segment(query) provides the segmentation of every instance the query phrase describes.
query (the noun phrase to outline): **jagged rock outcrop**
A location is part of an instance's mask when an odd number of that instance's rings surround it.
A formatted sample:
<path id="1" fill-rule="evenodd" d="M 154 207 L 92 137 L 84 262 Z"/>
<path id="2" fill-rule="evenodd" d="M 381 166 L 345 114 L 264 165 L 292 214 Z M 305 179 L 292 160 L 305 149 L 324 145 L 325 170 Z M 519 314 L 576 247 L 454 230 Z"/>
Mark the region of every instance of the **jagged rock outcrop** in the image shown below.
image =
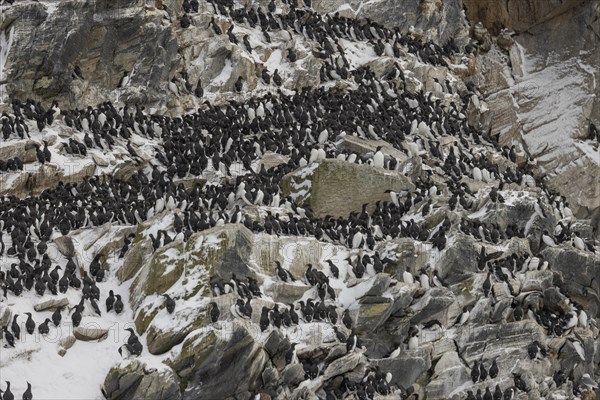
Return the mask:
<path id="1" fill-rule="evenodd" d="M 535 0 L 503 2 L 464 0 L 468 18 L 474 23 L 480 21 L 496 35 L 505 27 L 518 33 L 513 38 L 516 43 L 506 55 L 499 51 L 492 51 L 481 56 L 479 82 L 485 90 L 484 94 L 494 113 L 493 134 L 500 134 L 501 143 L 509 146 L 516 144 L 537 160 L 536 173 L 548 176 L 548 185 L 564 193 L 575 213 L 581 218 L 590 218 L 598 215 L 600 192 L 596 177 L 599 171 L 597 140 L 588 141 L 590 123 L 598 125 L 600 88 L 595 79 L 595 66 L 600 55 L 598 44 L 600 28 L 600 3 L 596 1 L 572 1 L 555 3 Z M 560 113 L 547 113 L 549 109 L 561 109 Z"/>
<path id="2" fill-rule="evenodd" d="M 600 261 L 598 258 L 580 251 L 572 247 L 548 247 L 541 252 L 545 259 L 552 260 L 552 269 L 561 274 L 561 284 L 573 298 L 585 306 L 588 313 L 597 317 L 600 315 L 600 297 L 592 293 L 597 293 L 600 288 Z"/>
<path id="3" fill-rule="evenodd" d="M 224 340 L 218 337 L 216 332 L 210 332 L 206 335 L 190 339 L 188 343 L 184 343 L 184 351 L 175 359 L 169 362 L 184 380 L 188 382 L 189 389 L 183 394 L 183 399 L 194 399 L 198 398 L 215 399 L 220 399 L 232 397 L 247 397 L 249 392 L 260 388 L 260 376 L 268 358 L 267 352 L 256 342 L 251 333 L 244 325 L 234 323 L 228 338 Z"/>
<path id="4" fill-rule="evenodd" d="M 382 0 L 366 3 L 359 1 L 321 0 L 314 0 L 314 6 L 319 12 L 333 13 L 338 12 L 348 17 L 369 18 L 377 22 L 392 28 L 398 27 L 406 32 L 412 27 L 425 32 L 427 36 L 439 43 L 446 44 L 450 39 L 465 35 L 465 28 L 466 22 L 463 14 L 461 1 L 457 0 L 448 1 L 432 0 L 419 1 L 414 0 L 399 2 L 388 0 Z"/>
<path id="5" fill-rule="evenodd" d="M 178 400 L 182 398 L 179 386 L 179 380 L 172 370 L 165 366 L 158 370 L 143 363 L 137 360 L 125 361 L 111 369 L 105 379 L 103 386 L 103 394 L 110 400 L 150 398 L 160 400 Z"/>
<path id="6" fill-rule="evenodd" d="M 9 51 L 6 69 L 6 79 L 19 84 L 7 84 L 10 95 L 24 97 L 35 95 L 44 98 L 59 97 L 63 104 L 78 106 L 108 99 L 111 92 L 115 90 L 124 71 L 130 72 L 132 87 L 145 87 L 142 95 L 139 91 L 137 99 L 145 103 L 157 102 L 172 69 L 176 68 L 177 39 L 165 11 L 156 9 L 155 5 L 164 4 L 173 14 L 181 9 L 174 0 L 153 4 L 138 0 L 129 0 L 116 3 L 107 1 L 94 2 L 92 6 L 74 1 L 61 1 L 42 3 L 18 3 L 2 12 L 1 30 L 8 30 L 12 47 L 22 51 Z M 73 79 L 75 65 L 79 66 L 84 79 Z M 35 41 L 28 40 L 34 32 L 40 33 Z M 27 14 L 27 19 L 18 17 Z M 136 96 L 128 96 L 132 101 Z"/>

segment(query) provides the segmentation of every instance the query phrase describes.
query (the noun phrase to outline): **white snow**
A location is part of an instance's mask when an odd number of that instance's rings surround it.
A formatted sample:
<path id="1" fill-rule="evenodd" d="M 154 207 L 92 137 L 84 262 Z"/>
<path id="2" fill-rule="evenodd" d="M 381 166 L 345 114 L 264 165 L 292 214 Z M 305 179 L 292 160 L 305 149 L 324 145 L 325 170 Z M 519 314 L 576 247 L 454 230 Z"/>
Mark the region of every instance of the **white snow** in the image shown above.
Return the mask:
<path id="1" fill-rule="evenodd" d="M 65 308 L 62 313 L 62 321 L 60 326 L 56 327 L 50 322 L 50 333 L 42 338 L 37 331 L 37 325 L 53 315 L 51 311 L 33 312 L 33 305 L 51 299 L 68 298 L 70 307 L 78 304 L 81 298 L 81 291 L 70 288 L 66 294 L 52 295 L 47 291 L 42 299 L 34 292 L 25 291 L 18 299 L 10 295 L 7 303 L 0 303 L 0 308 L 8 306 L 19 315 L 18 321 L 21 325 L 21 340 L 17 343 L 15 349 L 2 348 L 0 352 L 0 368 L 2 372 L 2 379 L 11 381 L 14 393 L 21 394 L 26 388 L 25 378 L 34 384 L 34 398 L 47 400 L 88 399 L 104 399 L 99 389 L 108 370 L 122 358 L 118 353 L 118 347 L 126 341 L 129 334 L 124 329 L 132 327 L 133 314 L 129 306 L 129 284 L 120 285 L 115 276 L 109 273 L 107 279 L 98 285 L 101 291 L 101 301 L 97 302 L 102 312 L 102 317 L 96 315 L 87 301 L 80 327 L 108 329 L 108 339 L 98 342 L 90 342 L 76 341 L 75 345 L 69 349 L 63 358 L 57 354 L 59 340 L 70 335 L 73 329 L 69 313 Z M 125 308 L 120 315 L 105 312 L 104 300 L 110 288 L 123 297 Z M 84 250 L 84 246 L 76 246 L 76 251 L 80 259 L 87 263 L 93 258 L 92 252 L 97 246 L 91 246 L 88 250 Z M 25 330 L 26 312 L 32 312 L 36 325 L 35 335 L 28 335 Z M 48 252 L 52 259 L 52 266 L 58 265 L 65 266 L 66 260 L 49 244 Z M 76 243 L 89 243 L 92 231 L 85 231 L 76 237 Z M 110 232 L 101 240 L 106 241 L 112 239 Z M 149 360 L 154 357 L 148 354 Z M 15 261 L 7 260 L 9 264 Z M 146 339 L 140 339 L 144 344 Z M 94 243 L 98 246 L 103 243 Z"/>
<path id="2" fill-rule="evenodd" d="M 43 1 L 39 2 L 41 3 L 46 7 L 46 11 L 48 14 L 48 16 L 50 16 L 55 13 L 58 8 L 59 1 L 57 0 L 55 1 Z"/>

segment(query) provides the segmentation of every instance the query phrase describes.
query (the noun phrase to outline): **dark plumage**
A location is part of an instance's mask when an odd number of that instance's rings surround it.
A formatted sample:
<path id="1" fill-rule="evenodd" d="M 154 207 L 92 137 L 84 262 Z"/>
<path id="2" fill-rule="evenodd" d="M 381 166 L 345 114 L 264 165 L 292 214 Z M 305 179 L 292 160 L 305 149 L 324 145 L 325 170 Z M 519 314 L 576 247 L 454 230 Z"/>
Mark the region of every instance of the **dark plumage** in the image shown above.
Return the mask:
<path id="1" fill-rule="evenodd" d="M 168 294 L 164 294 L 161 296 L 165 297 L 165 305 L 168 313 L 171 314 L 174 312 L 175 308 L 175 302 Z"/>

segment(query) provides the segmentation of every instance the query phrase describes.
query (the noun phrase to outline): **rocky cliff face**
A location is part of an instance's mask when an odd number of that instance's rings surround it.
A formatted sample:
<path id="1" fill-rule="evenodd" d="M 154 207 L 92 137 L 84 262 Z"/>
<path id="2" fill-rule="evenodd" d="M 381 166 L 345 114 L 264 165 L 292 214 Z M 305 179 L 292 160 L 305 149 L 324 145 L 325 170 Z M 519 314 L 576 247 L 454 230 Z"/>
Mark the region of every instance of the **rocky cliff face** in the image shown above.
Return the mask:
<path id="1" fill-rule="evenodd" d="M 525 152 L 536 159 L 538 174 L 548 176 L 548 185 L 564 191 L 576 213 L 581 217 L 597 219 L 600 195 L 597 179 L 600 167 L 597 143 L 591 146 L 586 141 L 592 123 L 597 127 L 600 113 L 597 63 L 600 58 L 598 43 L 600 36 L 600 4 L 596 1 L 568 1 L 560 2 L 532 1 L 465 1 L 468 16 L 474 23 L 479 21 L 493 34 L 499 34 L 501 29 L 508 29 L 517 33 L 511 39 L 504 35 L 498 36 L 497 44 L 502 47 L 501 39 L 506 38 L 507 51 L 499 54 L 493 50 L 482 57 L 482 64 L 487 65 L 482 81 L 488 81 L 485 92 L 492 107 L 500 117 L 492 130 L 508 137 L 506 141 L 520 141 Z M 497 75 L 503 76 L 499 83 Z"/>
<path id="2" fill-rule="evenodd" d="M 599 171 L 598 148 L 584 144 L 591 124 L 599 125 L 597 73 L 599 26 L 598 1 L 537 2 L 533 1 L 411 1 L 407 2 L 315 0 L 312 5 L 319 13 L 332 13 L 353 18 L 369 18 L 389 28 L 398 28 L 403 32 L 414 29 L 442 46 L 452 39 L 463 46 L 470 33 L 483 44 L 474 61 L 473 77 L 490 103 L 494 116 L 492 131 L 506 144 L 517 144 L 524 157 L 533 156 L 537 159 L 536 174 L 548 176 L 548 184 L 555 189 L 562 188 L 576 214 L 582 218 L 599 218 L 600 194 L 596 180 Z M 4 10 L 0 19 L 0 30 L 10 48 L 4 57 L 0 90 L 4 95 L 47 99 L 55 98 L 72 108 L 114 99 L 176 113 L 196 108 L 199 102 L 187 96 L 175 96 L 168 90 L 168 81 L 182 71 L 186 72 L 193 86 L 203 77 L 207 93 L 221 94 L 232 89 L 236 76 L 243 75 L 249 82 L 252 90 L 267 61 L 276 62 L 277 52 L 273 58 L 269 50 L 249 59 L 236 53 L 234 48 L 207 29 L 213 10 L 211 3 L 202 5 L 198 13 L 191 16 L 191 29 L 182 29 L 178 20 L 184 11 L 180 1 L 112 1 L 83 3 L 82 2 L 52 1 L 18 3 Z M 314 86 L 318 60 L 308 58 L 305 71 L 296 71 L 289 78 L 293 87 Z M 130 83 L 126 88 L 116 90 L 123 73 L 129 73 Z M 498 35 L 503 28 L 512 29 L 517 36 L 499 35 L 499 43 L 488 34 Z M 227 59 L 235 68 L 229 76 L 220 76 Z M 473 32 L 476 22 L 482 22 L 490 34 Z M 217 20 L 224 32 L 231 24 L 219 16 Z M 72 79 L 75 66 L 80 67 L 83 79 Z M 296 45 L 285 37 L 283 49 Z M 260 3 L 265 10 L 268 1 Z"/>
<path id="3" fill-rule="evenodd" d="M 595 399 L 600 375 L 600 291 L 598 150 L 599 136 L 592 137 L 598 114 L 598 2 L 317 0 L 262 1 L 47 1 L 0 2 L 0 171 L 2 262 L 0 266 L 0 326 L 5 328 L 0 355 L 2 376 L 19 396 L 31 381 L 34 398 L 181 399 L 474 399 L 477 394 L 509 399 Z M 33 312 L 34 334 L 28 332 L 26 312 Z M 48 317 L 48 332 L 38 329 Z"/>

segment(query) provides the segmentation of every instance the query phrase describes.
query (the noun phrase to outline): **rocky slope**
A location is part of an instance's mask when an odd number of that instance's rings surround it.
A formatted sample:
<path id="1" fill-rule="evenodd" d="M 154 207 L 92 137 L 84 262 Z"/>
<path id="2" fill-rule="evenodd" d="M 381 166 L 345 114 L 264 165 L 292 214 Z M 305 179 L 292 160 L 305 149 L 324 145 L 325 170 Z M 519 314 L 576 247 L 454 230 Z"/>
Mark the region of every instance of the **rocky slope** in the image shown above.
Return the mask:
<path id="1" fill-rule="evenodd" d="M 545 8 L 530 0 L 526 10 L 476 2 L 449 1 L 202 2 L 158 1 L 79 2 L 64 0 L 0 4 L 0 80 L 3 140 L 0 144 L 2 245 L 0 325 L 8 330 L 2 335 L 1 372 L 19 397 L 30 381 L 35 398 L 181 399 L 318 398 L 461 399 L 500 392 L 504 398 L 593 399 L 598 395 L 600 344 L 598 337 L 600 262 L 597 246 L 598 187 L 594 182 L 599 138 L 589 138 L 588 128 L 597 114 L 596 85 L 597 1 Z M 106 311 L 105 302 L 113 293 L 123 298 L 123 310 Z M 558 38 L 576 27 L 582 28 L 575 46 Z M 60 312 L 63 320 L 40 332 L 37 328 Z M 27 333 L 26 311 L 33 313 L 34 334 Z M 22 335 L 12 343 L 14 317 Z M 567 91 L 570 102 L 555 102 Z M 510 26 L 517 36 L 499 29 Z M 175 301 L 172 311 L 164 294 Z"/>

